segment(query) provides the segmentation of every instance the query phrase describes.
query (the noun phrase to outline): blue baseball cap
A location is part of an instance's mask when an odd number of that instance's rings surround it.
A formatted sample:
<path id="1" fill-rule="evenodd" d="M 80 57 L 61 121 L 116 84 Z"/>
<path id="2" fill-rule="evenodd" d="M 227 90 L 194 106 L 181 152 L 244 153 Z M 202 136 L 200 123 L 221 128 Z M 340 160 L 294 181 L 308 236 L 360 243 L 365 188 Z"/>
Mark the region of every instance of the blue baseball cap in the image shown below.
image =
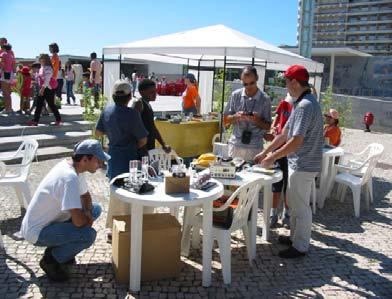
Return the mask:
<path id="1" fill-rule="evenodd" d="M 88 139 L 80 142 L 75 145 L 74 150 L 74 154 L 77 155 L 92 155 L 99 159 L 100 160 L 104 161 L 108 161 L 111 157 L 111 156 L 104 152 L 101 143 L 97 140 L 92 139 Z"/>
<path id="2" fill-rule="evenodd" d="M 191 83 L 195 83 L 196 81 L 196 79 L 194 75 L 195 74 L 189 73 L 184 77 L 188 79 L 189 79 Z"/>

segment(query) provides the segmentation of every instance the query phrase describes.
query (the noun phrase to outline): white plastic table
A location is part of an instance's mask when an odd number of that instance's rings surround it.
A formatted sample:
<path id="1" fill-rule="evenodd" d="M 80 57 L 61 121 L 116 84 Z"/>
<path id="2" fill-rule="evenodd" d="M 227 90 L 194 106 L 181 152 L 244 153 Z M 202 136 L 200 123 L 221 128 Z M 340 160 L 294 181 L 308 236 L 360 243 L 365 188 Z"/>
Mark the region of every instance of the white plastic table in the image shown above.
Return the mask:
<path id="1" fill-rule="evenodd" d="M 112 195 L 120 200 L 131 204 L 131 227 L 130 250 L 130 276 L 129 289 L 136 292 L 140 290 L 141 263 L 143 207 L 167 207 L 174 208 L 182 206 L 202 206 L 203 210 L 203 270 L 202 285 L 206 287 L 211 285 L 212 237 L 212 201 L 218 199 L 223 195 L 224 189 L 222 183 L 212 180 L 218 184 L 207 191 L 204 191 L 191 188 L 189 193 L 177 194 L 166 194 L 163 178 L 160 178 L 149 181 L 155 188 L 153 191 L 140 195 L 115 186 L 111 182 L 110 191 Z M 129 174 L 122 174 L 112 180 L 112 182 L 119 177 L 127 177 Z"/>
<path id="2" fill-rule="evenodd" d="M 334 179 L 336 175 L 337 170 L 335 162 L 335 157 L 340 157 L 344 155 L 344 149 L 341 147 L 336 147 L 332 148 L 324 147 L 323 150 L 322 165 L 322 169 L 320 175 L 320 186 L 317 192 L 317 203 L 319 208 L 323 208 L 326 199 L 329 195 L 333 186 Z"/>
<path id="3" fill-rule="evenodd" d="M 263 235 L 262 233 L 263 240 L 267 241 L 269 239 L 270 227 L 270 210 L 272 206 L 272 184 L 278 182 L 282 179 L 282 171 L 276 170 L 274 174 L 270 175 L 254 172 L 245 171 L 237 172 L 236 177 L 232 179 L 225 179 L 217 178 L 223 185 L 232 186 L 240 186 L 248 182 L 258 180 L 262 181 L 263 195 Z M 258 206 L 258 201 L 254 201 L 251 213 L 251 226 L 249 232 L 250 236 L 251 258 L 254 259 L 256 255 L 257 216 Z"/>

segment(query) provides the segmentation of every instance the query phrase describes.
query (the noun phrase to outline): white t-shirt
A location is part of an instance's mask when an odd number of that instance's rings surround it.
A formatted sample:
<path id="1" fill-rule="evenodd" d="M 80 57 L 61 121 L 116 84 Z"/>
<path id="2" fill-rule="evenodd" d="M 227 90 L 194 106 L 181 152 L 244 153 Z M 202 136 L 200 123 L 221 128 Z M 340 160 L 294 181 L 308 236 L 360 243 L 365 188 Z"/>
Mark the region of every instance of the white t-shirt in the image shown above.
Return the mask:
<path id="1" fill-rule="evenodd" d="M 67 160 L 63 160 L 56 165 L 46 176 L 39 185 L 29 205 L 21 226 L 21 231 L 22 235 L 25 239 L 33 244 L 37 242 L 41 230 L 48 225 L 55 222 L 63 222 L 69 220 L 71 216 L 69 210 L 77 208 L 81 210 L 82 206 L 80 195 L 87 193 L 88 191 L 86 180 L 83 174 L 77 174 L 73 166 Z"/>

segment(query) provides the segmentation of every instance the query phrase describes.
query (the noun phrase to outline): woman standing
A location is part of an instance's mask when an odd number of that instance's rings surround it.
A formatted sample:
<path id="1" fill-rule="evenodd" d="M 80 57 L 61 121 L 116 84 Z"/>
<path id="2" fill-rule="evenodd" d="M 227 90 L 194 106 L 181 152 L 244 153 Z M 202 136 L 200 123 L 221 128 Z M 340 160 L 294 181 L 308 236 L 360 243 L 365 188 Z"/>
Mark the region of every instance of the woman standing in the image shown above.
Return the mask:
<path id="1" fill-rule="evenodd" d="M 57 81 L 54 79 L 53 74 L 54 73 L 50 58 L 48 54 L 40 54 L 39 60 L 41 67 L 39 71 L 39 94 L 37 100 L 37 106 L 34 115 L 34 119 L 29 121 L 26 125 L 33 126 L 37 126 L 40 118 L 41 112 L 46 100 L 54 115 L 56 120 L 54 125 L 58 126 L 62 124 L 61 117 L 57 108 L 54 102 L 55 92 L 57 85 Z"/>
<path id="2" fill-rule="evenodd" d="M 191 113 L 196 114 L 200 111 L 200 98 L 196 84 L 196 79 L 194 75 L 190 73 L 188 73 L 185 78 L 186 89 L 183 94 L 182 99 L 183 97 L 182 108 L 183 112 L 186 116 L 187 115 Z"/>
<path id="3" fill-rule="evenodd" d="M 76 74 L 75 76 L 75 71 L 74 71 L 70 62 L 71 61 L 67 61 L 65 66 L 65 70 L 66 88 L 67 100 L 67 104 L 71 104 L 70 102 L 70 98 L 74 99 L 73 100 L 73 103 L 75 106 L 76 102 L 75 96 L 73 92 L 73 87 L 75 80 Z"/>
<path id="4" fill-rule="evenodd" d="M 0 57 L 0 69 L 3 71 L 0 77 L 1 85 L 1 89 L 3 93 L 5 108 L 1 113 L 8 114 L 13 112 L 12 108 L 11 91 L 11 84 L 10 86 L 11 76 L 15 66 L 15 59 L 12 53 L 12 46 L 9 44 L 4 44 L 1 46 Z"/>

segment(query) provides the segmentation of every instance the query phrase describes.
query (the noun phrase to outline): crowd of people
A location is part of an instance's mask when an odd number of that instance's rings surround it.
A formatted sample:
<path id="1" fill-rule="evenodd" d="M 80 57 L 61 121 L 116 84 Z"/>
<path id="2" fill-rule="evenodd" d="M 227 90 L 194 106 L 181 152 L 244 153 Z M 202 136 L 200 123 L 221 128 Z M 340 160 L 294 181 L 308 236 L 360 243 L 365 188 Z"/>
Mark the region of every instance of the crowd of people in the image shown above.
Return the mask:
<path id="1" fill-rule="evenodd" d="M 119 80 L 115 82 L 112 93 L 113 103 L 106 106 L 102 112 L 96 125 L 95 136 L 99 138 L 106 134 L 109 141 L 108 154 L 104 153 L 100 142 L 93 140 L 85 140 L 75 146 L 72 159 L 61 161 L 45 177 L 35 192 L 22 223 L 21 231 L 24 238 L 37 246 L 47 247 L 39 265 L 52 280 L 61 282 L 69 278 L 65 269 L 66 265 L 75 263 L 75 255 L 92 245 L 97 234 L 92 225 L 101 212 L 101 208 L 93 203 L 84 178 L 84 172 L 93 173 L 107 161 L 107 176 L 109 181 L 120 174 L 128 172 L 130 160 L 140 160 L 147 155 L 149 150 L 154 149 L 156 139 L 161 145 L 163 150 L 169 153 L 171 148 L 164 140 L 155 125 L 153 108 L 149 104 L 157 98 L 156 81 L 149 79 L 142 79 L 137 85 L 140 97 L 134 100 L 132 84 L 126 80 Z M 273 207 L 270 212 L 273 226 L 277 221 L 277 208 L 282 191 L 285 199 L 284 221 L 290 229 L 290 237 L 280 236 L 278 242 L 289 246 L 278 253 L 281 258 L 295 258 L 305 256 L 309 248 L 311 234 L 312 216 L 310 204 L 311 186 L 321 168 L 322 151 L 327 135 L 329 143 L 340 142 L 341 136 L 336 139 L 338 128 L 338 112 L 332 109 L 325 116 L 326 127 L 323 127 L 323 117 L 320 106 L 310 89 L 308 72 L 303 66 L 295 65 L 288 68 L 284 75 L 288 92 L 287 97 L 281 100 L 275 112 L 276 116 L 272 122 L 271 100 L 267 95 L 257 87 L 258 75 L 255 66 L 246 66 L 240 75 L 244 87 L 233 92 L 229 98 L 224 111 L 224 121 L 226 126 L 234 126 L 228 143 L 230 155 L 258 163 L 267 168 L 276 163 L 283 173 L 283 180 L 273 185 Z M 118 212 L 128 212 L 129 206 L 111 197 L 107 217 L 107 228 L 111 227 L 112 215 Z M 197 102 L 190 95 L 198 92 L 195 86 L 196 91 L 190 89 L 184 93 L 184 111 L 197 113 Z M 43 53 L 40 58 L 42 72 L 52 73 L 49 56 Z M 41 87 L 43 97 L 53 97 L 54 92 L 48 88 L 50 81 Z M 193 75 L 189 74 L 185 77 L 192 89 L 196 81 Z M 270 141 L 267 147 L 263 146 L 263 139 Z M 42 100 L 37 102 L 38 112 L 42 104 Z"/>
<path id="2" fill-rule="evenodd" d="M 27 126 L 37 126 L 40 120 L 41 114 L 48 115 L 47 105 L 55 117 L 55 125 L 58 126 L 62 124 L 61 116 L 58 108 L 56 104 L 56 98 L 61 104 L 64 82 L 66 85 L 66 103 L 70 105 L 72 100 L 74 105 L 76 105 L 76 98 L 73 91 L 74 89 L 76 74 L 70 61 L 67 61 L 64 68 L 58 54 L 60 50 L 57 43 L 52 43 L 48 46 L 50 55 L 45 53 L 39 55 L 38 61 L 28 65 L 16 64 L 15 53 L 5 37 L 0 38 L 0 90 L 2 94 L 4 106 L 0 113 L 6 115 L 22 114 L 29 115 L 33 114 L 33 118 L 27 122 Z M 94 52 L 90 54 L 91 61 L 90 67 L 88 72 L 83 73 L 83 89 L 90 88 L 97 103 L 100 94 L 102 66 L 100 61 L 97 58 L 97 54 Z M 17 93 L 20 98 L 20 104 L 19 109 L 15 113 L 12 106 L 11 92 Z"/>

